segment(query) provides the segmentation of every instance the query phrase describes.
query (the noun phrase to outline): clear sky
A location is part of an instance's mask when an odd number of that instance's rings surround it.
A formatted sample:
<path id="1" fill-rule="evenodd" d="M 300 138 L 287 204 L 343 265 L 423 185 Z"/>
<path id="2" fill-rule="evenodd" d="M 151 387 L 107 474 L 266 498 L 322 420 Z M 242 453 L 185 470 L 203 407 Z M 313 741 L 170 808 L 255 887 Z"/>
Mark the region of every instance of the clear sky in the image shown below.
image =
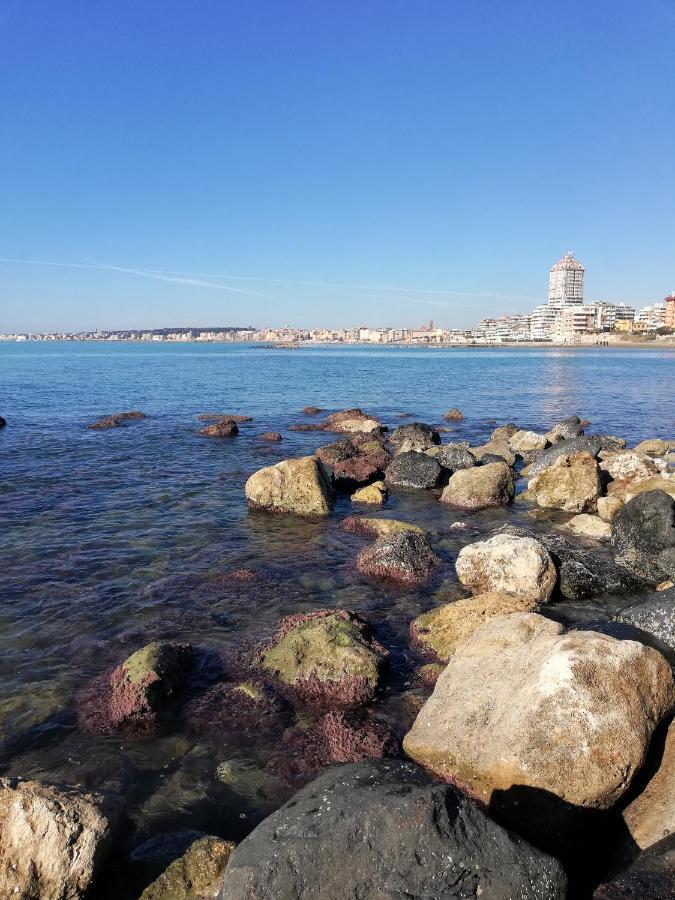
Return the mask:
<path id="1" fill-rule="evenodd" d="M 586 298 L 648 304 L 675 288 L 675 0 L 282 0 L 114 0 L 0 0 L 0 330 L 37 330 L 174 325 L 412 325 L 431 317 L 442 326 L 467 326 L 483 316 L 527 310 L 546 297 L 548 268 L 569 248 L 586 264 Z"/>

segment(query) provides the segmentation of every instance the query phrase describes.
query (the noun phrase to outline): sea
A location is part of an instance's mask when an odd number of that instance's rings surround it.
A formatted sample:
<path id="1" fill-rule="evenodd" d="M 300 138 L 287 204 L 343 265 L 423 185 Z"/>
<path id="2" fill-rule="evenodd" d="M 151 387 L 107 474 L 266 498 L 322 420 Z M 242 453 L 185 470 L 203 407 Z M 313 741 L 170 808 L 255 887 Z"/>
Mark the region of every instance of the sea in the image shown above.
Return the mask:
<path id="1" fill-rule="evenodd" d="M 269 763 L 279 752 L 280 734 L 194 733 L 179 714 L 160 734 L 134 739 L 89 734 L 78 725 L 78 702 L 93 682 L 149 640 L 187 640 L 199 650 L 204 684 L 218 671 L 216 661 L 269 633 L 282 616 L 328 607 L 354 610 L 365 616 L 393 656 L 388 686 L 369 712 L 402 735 L 428 693 L 415 674 L 422 661 L 407 636 L 410 619 L 458 594 L 453 562 L 460 548 L 505 523 L 551 528 L 567 517 L 553 512 L 534 518 L 526 505 L 462 515 L 438 502 L 438 492 L 395 491 L 378 515 L 405 519 L 428 528 L 443 566 L 431 583 L 418 591 L 369 582 L 356 572 L 354 562 L 364 538 L 341 531 L 340 521 L 353 511 L 348 497 L 339 498 L 332 516 L 320 522 L 249 512 L 243 488 L 250 473 L 289 457 L 305 455 L 337 437 L 323 432 L 291 432 L 288 426 L 314 421 L 300 412 L 308 404 L 329 412 L 357 405 L 393 427 L 413 420 L 446 426 L 442 439 L 484 443 L 497 423 L 544 430 L 572 413 L 591 420 L 587 431 L 622 436 L 631 444 L 648 437 L 675 438 L 675 352 L 664 349 L 441 349 L 319 346 L 280 351 L 243 343 L 0 343 L 0 413 L 8 422 L 0 432 L 0 734 L 2 774 L 78 786 L 123 799 L 128 820 L 128 861 L 152 835 L 190 828 L 238 841 L 298 788 Z M 559 604 L 547 614 L 569 623 L 608 618 L 621 599 L 609 597 L 587 604 Z M 199 434 L 204 413 L 250 414 L 235 438 L 210 439 Z M 103 415 L 141 409 L 148 417 L 109 431 L 93 431 L 86 426 Z M 261 574 L 254 584 L 230 579 L 227 573 L 246 568 Z M 111 889 L 116 897 L 134 896 L 129 874 Z M 452 406 L 463 410 L 464 420 L 450 426 L 441 415 Z M 283 434 L 280 444 L 266 443 L 259 435 L 272 429 Z M 309 720 L 301 711 L 287 727 L 301 732 Z"/>

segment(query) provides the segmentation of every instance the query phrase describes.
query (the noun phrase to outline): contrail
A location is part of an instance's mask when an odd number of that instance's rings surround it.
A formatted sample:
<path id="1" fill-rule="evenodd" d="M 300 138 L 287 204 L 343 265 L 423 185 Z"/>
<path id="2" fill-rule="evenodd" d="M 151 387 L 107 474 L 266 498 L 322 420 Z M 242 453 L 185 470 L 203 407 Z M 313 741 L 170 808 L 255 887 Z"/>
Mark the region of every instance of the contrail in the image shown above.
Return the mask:
<path id="1" fill-rule="evenodd" d="M 228 292 L 270 299 L 274 299 L 270 294 L 252 291 L 207 281 L 193 277 L 176 277 L 178 273 L 161 273 L 150 270 L 141 270 L 94 262 L 80 263 L 58 262 L 11 258 L 0 258 L 0 263 L 6 263 L 97 270 L 110 270 L 154 279 L 162 281 L 193 286 L 211 288 Z"/>

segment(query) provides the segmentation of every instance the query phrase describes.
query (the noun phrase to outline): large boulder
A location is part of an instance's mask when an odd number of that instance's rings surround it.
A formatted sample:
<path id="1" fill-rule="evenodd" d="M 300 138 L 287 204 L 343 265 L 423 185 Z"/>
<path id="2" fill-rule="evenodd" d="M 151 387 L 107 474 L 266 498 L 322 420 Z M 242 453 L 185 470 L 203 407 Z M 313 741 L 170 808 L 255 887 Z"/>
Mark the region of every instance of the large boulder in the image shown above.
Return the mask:
<path id="1" fill-rule="evenodd" d="M 204 836 L 194 841 L 183 855 L 173 861 L 159 877 L 143 891 L 140 900 L 205 900 L 218 897 L 224 871 L 230 856 L 235 848 L 234 844 L 212 836 Z"/>
<path id="2" fill-rule="evenodd" d="M 626 607 L 616 614 L 616 619 L 650 634 L 663 644 L 669 646 L 675 651 L 675 587 L 666 590 L 654 592 L 646 598 L 641 599 L 639 603 Z"/>
<path id="3" fill-rule="evenodd" d="M 428 580 L 434 568 L 440 564 L 438 557 L 433 553 L 425 535 L 405 528 L 403 531 L 379 538 L 374 544 L 363 549 L 357 557 L 357 570 L 368 577 L 413 586 L 421 585 Z"/>
<path id="4" fill-rule="evenodd" d="M 591 454 L 584 452 L 567 455 L 559 455 L 549 466 L 530 478 L 528 485 L 528 494 L 540 507 L 561 509 L 570 512 L 580 513 L 597 511 L 597 499 L 601 496 L 602 489 L 597 462 Z"/>
<path id="5" fill-rule="evenodd" d="M 617 562 L 656 584 L 669 578 L 675 578 L 675 499 L 666 493 L 658 490 L 642 493 L 627 502 L 617 514 L 612 523 L 612 546 Z"/>
<path id="6" fill-rule="evenodd" d="M 591 631 L 565 631 L 561 625 L 534 613 L 516 613 L 487 621 L 456 649 L 404 742 L 405 753 L 435 774 L 458 784 L 480 799 L 537 829 L 548 823 L 533 819 L 530 803 L 550 801 L 550 814 L 571 808 L 608 809 L 623 795 L 644 761 L 653 730 L 675 707 L 675 686 L 670 667 L 660 653 L 635 641 L 622 641 Z"/>
<path id="7" fill-rule="evenodd" d="M 613 880 L 600 884 L 593 894 L 594 900 L 671 900 L 675 895 L 675 835 L 670 835 L 652 846 L 638 856 L 626 870 L 615 876 Z"/>
<path id="8" fill-rule="evenodd" d="M 528 475 L 532 477 L 552 465 L 558 457 L 573 455 L 579 453 L 588 453 L 595 458 L 602 448 L 601 439 L 597 436 L 586 437 L 582 436 L 563 440 L 544 450 L 528 467 Z"/>
<path id="9" fill-rule="evenodd" d="M 625 503 L 641 494 L 657 490 L 668 494 L 675 500 L 675 477 L 666 473 L 658 476 L 652 476 L 643 480 L 634 480 L 623 486 L 621 490 L 611 496 L 618 496 Z"/>
<path id="10" fill-rule="evenodd" d="M 671 722 L 659 751 L 659 762 L 643 789 L 622 812 L 623 820 L 633 842 L 642 850 L 675 833 L 675 722 Z"/>
<path id="11" fill-rule="evenodd" d="M 515 612 L 533 612 L 539 608 L 539 602 L 531 598 L 496 592 L 486 592 L 451 602 L 418 616 L 411 624 L 410 629 L 412 639 L 426 654 L 443 663 L 448 661 L 458 646 L 470 637 L 483 623 L 492 618 Z"/>
<path id="12" fill-rule="evenodd" d="M 495 823 L 452 786 L 431 781 L 419 767 L 405 761 L 376 760 L 329 768 L 257 827 L 232 853 L 226 872 L 219 900 L 290 900 L 295 897 L 304 900 L 394 900 L 405 897 L 409 900 L 449 900 L 480 896 L 494 900 L 562 900 L 566 895 L 566 878 L 559 863 Z"/>
<path id="13" fill-rule="evenodd" d="M 420 423 L 409 423 L 398 427 L 394 430 L 391 436 L 391 443 L 396 447 L 398 452 L 410 451 L 423 452 L 433 446 L 440 444 L 440 436 L 437 430 L 426 424 Z"/>
<path id="14" fill-rule="evenodd" d="M 460 508 L 471 510 L 476 510 L 509 505 L 515 493 L 515 484 L 513 470 L 505 462 L 494 462 L 486 465 L 455 471 L 442 493 L 441 501 Z"/>
<path id="15" fill-rule="evenodd" d="M 407 451 L 398 454 L 387 468 L 385 478 L 386 483 L 393 486 L 421 489 L 430 489 L 436 487 L 441 477 L 442 470 L 435 458 L 429 456 L 423 452 Z"/>
<path id="16" fill-rule="evenodd" d="M 311 455 L 303 458 L 285 460 L 273 466 L 262 468 L 249 477 L 245 486 L 245 493 L 250 507 L 261 510 L 294 514 L 300 516 L 325 516 L 330 514 L 333 506 L 334 497 L 329 478 L 321 462 Z"/>
<path id="17" fill-rule="evenodd" d="M 546 435 L 532 431 L 524 430 L 519 430 L 509 438 L 509 445 L 512 451 L 519 455 L 528 454 L 537 451 L 544 450 L 549 444 L 549 440 Z"/>
<path id="18" fill-rule="evenodd" d="M 286 617 L 273 637 L 257 654 L 256 664 L 275 679 L 289 697 L 320 707 L 327 706 L 344 707 L 360 705 L 373 699 L 380 685 L 388 660 L 388 652 L 375 639 L 367 623 L 357 615 L 348 611 L 328 609 Z"/>
<path id="19" fill-rule="evenodd" d="M 557 575 L 553 560 L 545 548 L 535 538 L 514 536 L 507 534 L 498 534 L 488 539 L 470 544 L 462 548 L 456 560 L 456 570 L 460 582 L 476 593 L 489 592 L 504 593 L 527 598 L 538 603 L 544 603 L 548 601 L 556 584 Z"/>
<path id="20" fill-rule="evenodd" d="M 108 848 L 111 837 L 111 824 L 99 797 L 69 789 L 61 789 L 34 781 L 26 781 L 14 778 L 2 778 L 0 782 L 0 897 L 24 900 L 77 900 L 84 897 L 90 889 L 101 860 Z"/>

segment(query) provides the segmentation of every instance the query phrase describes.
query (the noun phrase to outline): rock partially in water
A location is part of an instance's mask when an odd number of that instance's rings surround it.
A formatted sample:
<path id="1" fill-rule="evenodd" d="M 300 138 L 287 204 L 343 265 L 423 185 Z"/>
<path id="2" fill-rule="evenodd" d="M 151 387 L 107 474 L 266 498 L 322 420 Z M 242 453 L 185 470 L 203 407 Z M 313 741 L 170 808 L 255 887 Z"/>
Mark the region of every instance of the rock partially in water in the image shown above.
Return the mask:
<path id="1" fill-rule="evenodd" d="M 319 415 L 323 410 L 321 408 L 314 406 L 306 406 L 302 409 L 302 413 L 309 416 Z"/>
<path id="2" fill-rule="evenodd" d="M 553 464 L 561 456 L 568 456 L 580 453 L 589 453 L 595 459 L 602 448 L 601 440 L 598 436 L 584 437 L 583 436 L 564 440 L 557 443 L 545 450 L 530 465 L 528 469 L 529 478 L 536 475 Z"/>
<path id="3" fill-rule="evenodd" d="M 533 538 L 516 536 L 502 533 L 483 541 L 476 542 L 463 547 L 456 560 L 456 570 L 460 582 L 473 591 L 503 593 L 527 598 L 537 603 L 547 603 L 556 585 L 557 575 L 553 560 L 543 545 Z"/>
<path id="4" fill-rule="evenodd" d="M 260 439 L 269 442 L 280 442 L 282 439 L 282 435 L 278 432 L 273 431 L 269 431 L 261 434 Z"/>
<path id="5" fill-rule="evenodd" d="M 425 535 L 418 532 L 406 529 L 398 533 L 388 535 L 380 538 L 372 545 L 363 549 L 357 557 L 357 570 L 368 577 L 397 583 L 410 586 L 419 586 L 427 581 L 440 561 L 431 548 Z"/>
<path id="6" fill-rule="evenodd" d="M 344 440 L 334 441 L 316 449 L 315 455 L 323 464 L 332 468 L 337 464 L 354 456 L 357 450 L 350 439 L 342 439 Z"/>
<path id="7" fill-rule="evenodd" d="M 564 527 L 579 536 L 602 541 L 611 539 L 611 526 L 599 516 L 587 514 L 578 514 L 565 523 Z"/>
<path id="8" fill-rule="evenodd" d="M 444 663 L 448 661 L 458 646 L 466 640 L 485 622 L 492 618 L 515 612 L 533 612 L 539 608 L 539 602 L 530 598 L 495 592 L 486 592 L 467 598 L 460 599 L 429 611 L 416 618 L 411 624 L 410 628 L 412 641 L 434 658 Z M 433 683 L 441 673 L 436 672 Z"/>
<path id="9" fill-rule="evenodd" d="M 666 440 L 655 438 L 641 441 L 634 449 L 635 452 L 645 454 L 652 457 L 664 457 L 670 450 L 675 449 L 675 440 Z"/>
<path id="10" fill-rule="evenodd" d="M 254 419 L 250 416 L 241 414 L 205 413 L 197 416 L 198 421 L 211 422 L 218 422 L 227 421 L 234 422 L 238 424 L 251 422 Z"/>
<path id="11" fill-rule="evenodd" d="M 623 811 L 622 815 L 631 839 L 640 849 L 644 850 L 663 839 L 675 833 L 675 722 L 671 722 L 659 748 L 659 760 L 658 765 L 642 791 Z"/>
<path id="12" fill-rule="evenodd" d="M 662 490 L 643 492 L 626 503 L 614 518 L 612 525 L 612 546 L 616 561 L 655 584 L 675 576 L 675 499 Z"/>
<path id="13" fill-rule="evenodd" d="M 516 613 L 489 620 L 456 650 L 404 741 L 404 752 L 440 777 L 453 781 L 526 828 L 543 830 L 573 827 L 573 811 L 609 809 L 621 798 L 644 762 L 653 731 L 675 706 L 675 685 L 670 667 L 662 654 L 637 642 L 619 640 L 590 631 L 564 631 L 562 626 L 534 613 Z"/>
<path id="14" fill-rule="evenodd" d="M 342 433 L 357 433 L 361 432 L 365 433 L 376 432 L 384 430 L 381 422 L 358 408 L 354 408 L 330 414 L 321 424 L 321 430 Z"/>
<path id="15" fill-rule="evenodd" d="M 62 789 L 37 782 L 4 777 L 0 782 L 0 897 L 30 900 L 58 900 L 83 898 L 92 886 L 112 837 L 111 818 L 104 812 L 101 797 L 70 789 Z"/>
<path id="16" fill-rule="evenodd" d="M 391 730 L 385 725 L 363 714 L 349 713 L 342 711 L 331 711 L 303 730 L 289 730 L 270 759 L 270 767 L 287 781 L 292 783 L 305 782 L 320 770 L 336 763 L 351 763 L 365 760 L 397 755 L 400 748 Z"/>
<path id="17" fill-rule="evenodd" d="M 451 477 L 440 498 L 442 502 L 464 509 L 477 510 L 509 505 L 516 491 L 513 470 L 504 462 L 497 462 L 468 469 L 458 470 Z"/>
<path id="18" fill-rule="evenodd" d="M 385 478 L 387 484 L 398 487 L 404 487 L 424 490 L 436 487 L 440 480 L 442 471 L 441 467 L 435 458 L 428 456 L 425 452 L 407 451 L 397 455 L 387 468 Z"/>
<path id="19" fill-rule="evenodd" d="M 559 443 L 564 440 L 573 439 L 584 435 L 582 422 L 578 416 L 571 416 L 556 424 L 546 435 L 551 444 Z"/>
<path id="20" fill-rule="evenodd" d="M 675 587 L 658 591 L 637 603 L 623 609 L 615 616 L 617 620 L 631 625 L 655 637 L 662 643 L 669 646 L 675 651 Z"/>
<path id="21" fill-rule="evenodd" d="M 187 685 L 193 665 L 194 656 L 192 647 L 185 643 L 163 641 L 150 643 L 131 655 L 108 676 L 102 676 L 80 700 L 80 723 L 84 730 L 105 734 L 119 731 L 132 734 L 143 734 L 155 731 L 163 719 L 170 711 L 176 695 Z"/>
<path id="22" fill-rule="evenodd" d="M 172 862 L 166 870 L 150 885 L 143 891 L 140 900 L 205 900 L 218 897 L 225 867 L 236 845 L 212 836 L 204 836 L 194 841 L 184 854 Z"/>
<path id="23" fill-rule="evenodd" d="M 88 426 L 90 429 L 99 430 L 104 430 L 118 427 L 128 422 L 146 418 L 145 414 L 139 411 L 117 413 L 103 417 Z"/>
<path id="24" fill-rule="evenodd" d="M 593 895 L 594 900 L 671 900 L 675 895 L 675 835 L 670 835 L 639 855 L 635 861 L 622 873 L 616 876 L 613 880 L 599 885 Z"/>
<path id="25" fill-rule="evenodd" d="M 325 609 L 306 614 L 300 614 L 284 619 L 275 635 L 257 656 L 257 666 L 277 680 L 289 697 L 316 707 L 343 707 L 359 706 L 372 700 L 380 686 L 388 663 L 388 652 L 374 637 L 368 624 L 356 614 L 343 610 L 331 610 Z"/>
<path id="26" fill-rule="evenodd" d="M 440 436 L 437 430 L 426 424 L 420 423 L 410 423 L 404 425 L 398 426 L 393 432 L 391 436 L 391 443 L 396 447 L 398 452 L 407 452 L 412 451 L 419 452 L 423 452 L 433 446 L 440 444 Z"/>
<path id="27" fill-rule="evenodd" d="M 455 407 L 448 411 L 443 414 L 443 418 L 449 421 L 461 421 L 464 419 L 464 415 L 459 408 Z"/>
<path id="28" fill-rule="evenodd" d="M 559 509 L 574 513 L 595 512 L 597 508 L 597 501 L 603 492 L 597 462 L 591 454 L 584 452 L 558 455 L 551 465 L 530 478 L 528 484 L 528 495 L 541 507 Z"/>
<path id="29" fill-rule="evenodd" d="M 239 433 L 239 429 L 237 425 L 234 421 L 227 419 L 222 420 L 206 426 L 200 430 L 200 434 L 205 436 L 218 438 L 235 436 Z"/>
<path id="30" fill-rule="evenodd" d="M 355 534 L 364 534 L 379 538 L 400 533 L 406 531 L 412 531 L 421 534 L 425 534 L 424 530 L 419 526 L 396 519 L 389 519 L 360 516 L 348 516 L 340 523 L 344 531 Z"/>
<path id="31" fill-rule="evenodd" d="M 7 424 L 7 422 L 5 418 L 1 416 L 0 417 L 0 428 L 2 428 L 6 426 Z"/>
<path id="32" fill-rule="evenodd" d="M 295 795 L 286 805 L 266 819 L 239 845 L 230 858 L 220 896 L 221 900 L 280 900 L 291 896 L 308 900 L 343 900 L 347 897 L 382 898 L 406 897 L 415 900 L 478 897 L 527 900 L 563 900 L 566 894 L 566 877 L 559 863 L 496 824 L 451 786 L 432 782 L 417 765 L 393 760 L 371 760 L 329 769 Z M 349 850 L 347 865 L 344 848 Z"/>
<path id="33" fill-rule="evenodd" d="M 288 723 L 289 711 L 287 705 L 266 683 L 256 677 L 243 681 L 216 684 L 188 704 L 185 716 L 188 730 L 196 735 L 221 734 L 227 736 L 233 733 L 268 733 L 281 730 Z"/>
<path id="34" fill-rule="evenodd" d="M 255 509 L 273 512 L 289 513 L 300 516 L 323 516 L 330 515 L 335 500 L 328 475 L 321 462 L 311 455 L 303 458 L 285 460 L 275 465 L 261 469 L 250 476 L 245 485 L 245 491 L 249 506 Z"/>
<path id="35" fill-rule="evenodd" d="M 353 503 L 361 504 L 380 505 L 385 502 L 387 495 L 387 489 L 384 481 L 377 481 L 369 485 L 361 488 L 352 494 L 351 499 Z"/>
<path id="36" fill-rule="evenodd" d="M 505 442 L 507 443 L 514 434 L 519 431 L 518 426 L 512 423 L 509 423 L 495 428 L 491 435 L 491 441 L 496 442 Z"/>
<path id="37" fill-rule="evenodd" d="M 350 494 L 358 488 L 368 484 L 381 476 L 381 470 L 370 462 L 365 455 L 357 454 L 334 464 L 333 470 L 333 486 L 337 491 Z"/>

